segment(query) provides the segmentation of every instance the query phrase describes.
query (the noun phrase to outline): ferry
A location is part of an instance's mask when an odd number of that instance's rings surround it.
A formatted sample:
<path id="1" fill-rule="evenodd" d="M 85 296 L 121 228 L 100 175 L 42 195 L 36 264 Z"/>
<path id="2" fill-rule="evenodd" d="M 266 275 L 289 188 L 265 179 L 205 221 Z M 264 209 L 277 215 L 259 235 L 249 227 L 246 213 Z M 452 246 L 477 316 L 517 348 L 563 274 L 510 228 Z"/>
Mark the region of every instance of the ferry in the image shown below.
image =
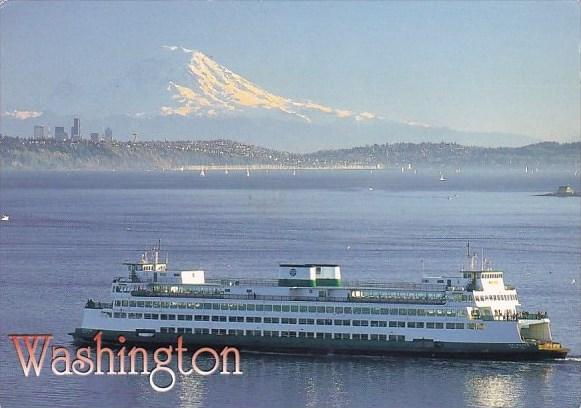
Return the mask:
<path id="1" fill-rule="evenodd" d="M 504 283 L 504 274 L 468 251 L 465 266 L 450 276 L 425 277 L 418 283 L 395 283 L 371 281 L 347 281 L 342 279 L 340 266 L 333 264 L 281 264 L 278 279 L 206 278 L 203 270 L 170 270 L 158 244 L 135 261 L 124 263 L 129 275 L 113 279 L 110 302 L 86 301 L 81 326 L 71 333 L 78 344 L 93 344 L 95 335 L 101 331 L 102 341 L 114 345 L 120 335 L 129 343 L 153 346 L 175 344 L 177 336 L 183 336 L 184 344 L 196 346 L 232 346 L 242 350 L 274 352 L 377 355 L 407 355 L 512 360 L 565 358 L 569 350 L 552 339 L 550 320 L 546 313 L 523 311 L 515 288 Z"/>

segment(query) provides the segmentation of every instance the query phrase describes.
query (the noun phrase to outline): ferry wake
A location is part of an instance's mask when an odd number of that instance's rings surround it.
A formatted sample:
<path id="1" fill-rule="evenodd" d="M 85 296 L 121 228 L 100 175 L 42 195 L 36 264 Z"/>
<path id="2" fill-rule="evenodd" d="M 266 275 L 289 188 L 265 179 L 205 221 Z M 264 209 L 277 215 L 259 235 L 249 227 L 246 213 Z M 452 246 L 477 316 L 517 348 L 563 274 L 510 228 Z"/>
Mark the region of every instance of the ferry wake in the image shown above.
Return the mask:
<path id="1" fill-rule="evenodd" d="M 86 303 L 81 326 L 71 333 L 77 343 L 90 343 L 100 331 L 104 342 L 115 343 L 119 335 L 131 343 L 154 346 L 175 343 L 177 336 L 183 336 L 184 344 L 193 345 L 237 347 L 242 350 L 278 352 L 380 355 L 408 355 L 512 360 L 565 358 L 568 350 L 552 338 L 549 317 L 544 313 L 529 313 L 522 310 L 516 289 L 504 283 L 504 274 L 481 261 L 468 249 L 466 264 L 459 272 L 450 276 L 424 277 L 419 283 L 402 283 L 342 281 L 339 264 L 281 264 L 278 279 L 206 279 L 203 270 L 170 271 L 158 245 L 153 249 L 145 252 L 137 262 L 125 263 L 129 276 L 115 278 L 112 283 L 111 302 L 98 302 L 91 299 Z"/>

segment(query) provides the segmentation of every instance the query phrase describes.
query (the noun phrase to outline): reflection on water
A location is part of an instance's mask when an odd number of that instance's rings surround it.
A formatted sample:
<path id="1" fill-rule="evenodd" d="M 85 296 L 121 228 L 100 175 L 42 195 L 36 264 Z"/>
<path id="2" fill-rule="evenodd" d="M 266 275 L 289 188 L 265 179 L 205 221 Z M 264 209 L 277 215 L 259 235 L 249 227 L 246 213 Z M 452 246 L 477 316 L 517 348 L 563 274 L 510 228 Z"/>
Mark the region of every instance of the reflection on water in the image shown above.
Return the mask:
<path id="1" fill-rule="evenodd" d="M 204 398 L 207 394 L 206 386 L 203 379 L 195 375 L 189 376 L 178 376 L 178 382 L 175 389 L 179 389 L 179 399 L 180 403 L 179 406 L 183 408 L 195 408 L 204 406 L 203 404 Z"/>

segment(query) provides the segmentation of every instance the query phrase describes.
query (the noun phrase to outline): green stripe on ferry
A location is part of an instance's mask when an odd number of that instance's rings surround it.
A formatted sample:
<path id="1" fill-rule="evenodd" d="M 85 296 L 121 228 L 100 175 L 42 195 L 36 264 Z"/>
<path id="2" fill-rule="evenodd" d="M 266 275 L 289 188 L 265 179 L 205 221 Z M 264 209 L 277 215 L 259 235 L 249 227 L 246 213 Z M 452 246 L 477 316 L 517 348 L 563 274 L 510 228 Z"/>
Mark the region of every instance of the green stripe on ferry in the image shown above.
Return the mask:
<path id="1" fill-rule="evenodd" d="M 328 278 L 330 279 L 316 279 L 316 286 L 320 286 L 337 287 L 341 286 L 340 283 L 340 279 L 332 279 Z"/>
<path id="2" fill-rule="evenodd" d="M 278 282 L 278 286 L 287 287 L 314 287 L 317 285 L 316 284 L 315 280 L 305 279 L 279 279 Z"/>

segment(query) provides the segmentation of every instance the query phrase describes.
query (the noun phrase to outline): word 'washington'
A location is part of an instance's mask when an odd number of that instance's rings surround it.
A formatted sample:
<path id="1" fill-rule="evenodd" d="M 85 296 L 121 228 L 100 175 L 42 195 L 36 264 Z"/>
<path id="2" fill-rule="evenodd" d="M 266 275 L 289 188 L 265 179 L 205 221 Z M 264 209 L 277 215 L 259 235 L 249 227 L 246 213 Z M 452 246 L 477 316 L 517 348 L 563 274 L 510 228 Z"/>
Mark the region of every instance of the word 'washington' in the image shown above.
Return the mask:
<path id="1" fill-rule="evenodd" d="M 53 373 L 58 376 L 74 375 L 85 376 L 92 374 L 97 375 L 149 375 L 149 381 L 152 388 L 159 392 L 166 392 L 172 389 L 176 381 L 176 374 L 171 365 L 173 353 L 177 353 L 177 370 L 183 375 L 187 376 L 195 373 L 199 375 L 206 376 L 214 374 L 222 367 L 220 374 L 242 374 L 240 367 L 240 353 L 238 349 L 231 347 L 224 347 L 220 352 L 208 347 L 199 348 L 191 355 L 190 368 L 184 368 L 184 354 L 189 350 L 183 346 L 183 337 L 179 335 L 175 349 L 172 345 L 153 349 L 153 359 L 155 366 L 151 371 L 149 367 L 149 351 L 143 348 L 134 346 L 128 351 L 125 345 L 126 340 L 124 336 L 118 336 L 120 348 L 115 350 L 102 346 L 102 333 L 98 332 L 93 339 L 95 343 L 95 353 L 90 346 L 77 348 L 74 359 L 67 347 L 59 346 L 51 346 L 51 368 Z M 32 368 L 36 376 L 40 375 L 49 346 L 54 336 L 48 334 L 14 334 L 9 336 L 15 348 L 24 375 L 28 377 Z M 198 358 L 203 355 L 209 355 L 214 364 L 209 368 L 198 366 Z M 171 378 L 168 384 L 160 384 L 159 378 L 165 373 Z M 232 355 L 234 359 L 234 368 L 232 372 L 228 371 L 228 359 Z M 103 358 L 105 354 L 108 361 L 108 370 L 103 372 Z M 28 355 L 26 359 L 22 346 L 22 342 Z M 129 368 L 125 365 L 129 358 Z M 140 355 L 141 364 L 137 363 Z M 95 361 L 91 358 L 94 353 Z M 118 358 L 118 364 L 114 363 Z M 41 345 L 39 353 L 39 342 Z"/>

